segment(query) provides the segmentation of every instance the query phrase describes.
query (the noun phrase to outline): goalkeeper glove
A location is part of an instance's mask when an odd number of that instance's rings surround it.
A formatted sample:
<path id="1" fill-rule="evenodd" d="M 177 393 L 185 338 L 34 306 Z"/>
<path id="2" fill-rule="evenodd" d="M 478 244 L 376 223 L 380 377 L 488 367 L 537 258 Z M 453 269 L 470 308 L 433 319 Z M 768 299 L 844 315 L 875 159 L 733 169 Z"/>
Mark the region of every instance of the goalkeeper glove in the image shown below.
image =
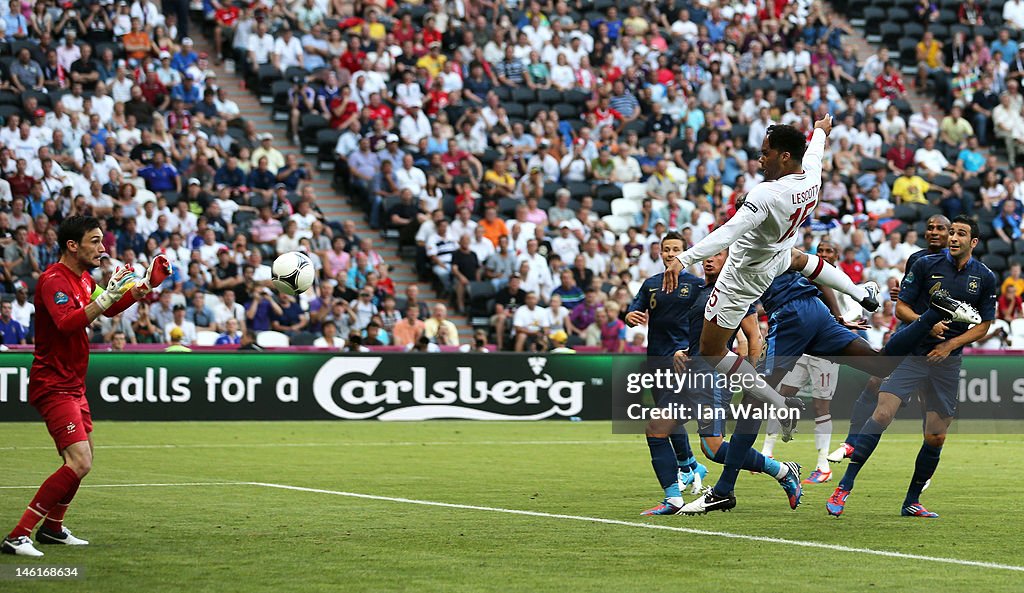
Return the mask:
<path id="1" fill-rule="evenodd" d="M 143 284 L 152 289 L 157 287 L 171 275 L 172 271 L 172 267 L 169 261 L 165 255 L 159 254 L 153 258 L 147 270 Z"/>
<path id="2" fill-rule="evenodd" d="M 136 285 L 137 277 L 129 268 L 117 268 L 109 281 L 105 291 L 98 296 L 95 302 L 100 306 L 101 310 L 105 311 L 122 298 L 125 293 L 130 290 Z"/>

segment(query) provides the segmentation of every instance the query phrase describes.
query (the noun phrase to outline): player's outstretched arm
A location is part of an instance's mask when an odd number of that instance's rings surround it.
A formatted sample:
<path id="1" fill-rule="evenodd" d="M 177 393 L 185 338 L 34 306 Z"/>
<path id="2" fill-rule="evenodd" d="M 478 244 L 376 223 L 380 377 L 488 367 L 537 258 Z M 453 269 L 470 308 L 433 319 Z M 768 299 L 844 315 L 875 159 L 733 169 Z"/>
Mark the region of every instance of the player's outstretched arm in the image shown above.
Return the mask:
<path id="1" fill-rule="evenodd" d="M 762 200 L 756 199 L 753 194 L 758 191 L 756 187 L 751 193 L 748 198 L 731 219 L 705 237 L 695 245 L 681 254 L 671 261 L 663 277 L 663 291 L 670 292 L 676 289 L 678 282 L 678 273 L 695 263 L 717 254 L 726 249 L 739 238 L 765 221 L 768 211 Z"/>

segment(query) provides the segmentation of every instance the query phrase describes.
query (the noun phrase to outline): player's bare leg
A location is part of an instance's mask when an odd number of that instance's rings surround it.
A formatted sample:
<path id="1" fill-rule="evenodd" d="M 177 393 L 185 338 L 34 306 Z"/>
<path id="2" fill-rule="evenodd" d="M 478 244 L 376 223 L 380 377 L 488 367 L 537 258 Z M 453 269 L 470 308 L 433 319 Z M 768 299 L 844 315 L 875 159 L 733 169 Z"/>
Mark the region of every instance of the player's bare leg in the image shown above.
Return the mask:
<path id="1" fill-rule="evenodd" d="M 844 293 L 852 297 L 867 311 L 876 311 L 879 306 L 878 296 L 879 288 L 876 283 L 870 282 L 859 285 L 855 284 L 843 271 L 833 266 L 817 255 L 809 254 L 794 248 L 792 252 L 790 270 L 799 272 L 811 281 Z"/>

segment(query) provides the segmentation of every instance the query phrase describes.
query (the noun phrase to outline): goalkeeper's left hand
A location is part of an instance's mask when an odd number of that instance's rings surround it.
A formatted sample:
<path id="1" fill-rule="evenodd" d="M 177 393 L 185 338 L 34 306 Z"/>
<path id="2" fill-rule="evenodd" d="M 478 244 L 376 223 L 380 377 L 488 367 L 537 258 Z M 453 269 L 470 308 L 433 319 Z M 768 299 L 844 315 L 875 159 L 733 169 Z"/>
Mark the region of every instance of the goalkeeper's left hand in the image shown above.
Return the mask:
<path id="1" fill-rule="evenodd" d="M 106 289 L 97 297 L 95 302 L 100 306 L 101 310 L 105 311 L 122 298 L 125 293 L 134 288 L 137 284 L 138 277 L 134 274 L 130 268 L 125 267 L 116 269 L 107 285 Z"/>

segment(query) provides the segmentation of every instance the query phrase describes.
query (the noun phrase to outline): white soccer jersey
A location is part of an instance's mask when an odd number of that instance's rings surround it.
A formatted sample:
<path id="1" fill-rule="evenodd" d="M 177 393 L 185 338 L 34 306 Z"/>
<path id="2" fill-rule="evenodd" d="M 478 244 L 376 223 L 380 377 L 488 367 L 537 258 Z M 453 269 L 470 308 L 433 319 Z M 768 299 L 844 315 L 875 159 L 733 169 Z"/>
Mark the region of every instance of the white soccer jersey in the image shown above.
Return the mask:
<path id="1" fill-rule="evenodd" d="M 749 192 L 743 205 L 731 219 L 678 257 L 684 269 L 729 247 L 729 258 L 741 271 L 745 268 L 757 268 L 774 258 L 776 254 L 792 249 L 797 241 L 799 227 L 817 206 L 821 183 L 822 160 L 826 137 L 823 131 L 815 129 L 802 161 L 803 173 L 786 175 L 775 181 L 760 183 Z"/>

